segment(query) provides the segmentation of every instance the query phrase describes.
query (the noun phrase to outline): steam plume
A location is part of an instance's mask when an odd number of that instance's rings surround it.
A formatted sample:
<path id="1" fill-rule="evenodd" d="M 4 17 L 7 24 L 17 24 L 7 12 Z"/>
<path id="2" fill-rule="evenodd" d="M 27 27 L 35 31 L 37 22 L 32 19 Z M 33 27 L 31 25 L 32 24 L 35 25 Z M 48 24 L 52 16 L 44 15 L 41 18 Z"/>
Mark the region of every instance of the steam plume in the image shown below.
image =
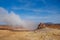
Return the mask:
<path id="1" fill-rule="evenodd" d="M 21 26 L 25 28 L 33 30 L 37 28 L 36 24 L 34 22 L 22 20 L 19 15 L 15 14 L 12 10 L 9 14 L 8 11 L 1 7 L 0 8 L 0 22 L 5 22 L 7 25 L 11 25 L 15 27 L 16 26 Z"/>

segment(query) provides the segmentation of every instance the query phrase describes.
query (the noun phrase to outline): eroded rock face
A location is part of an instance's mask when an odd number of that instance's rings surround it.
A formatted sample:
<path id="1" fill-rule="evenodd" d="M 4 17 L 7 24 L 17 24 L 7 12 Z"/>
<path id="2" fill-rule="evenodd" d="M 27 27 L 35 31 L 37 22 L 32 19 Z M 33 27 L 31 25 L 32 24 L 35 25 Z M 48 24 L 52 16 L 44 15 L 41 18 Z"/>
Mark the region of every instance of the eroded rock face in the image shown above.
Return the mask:
<path id="1" fill-rule="evenodd" d="M 38 25 L 38 29 L 49 27 L 48 28 L 60 29 L 60 24 L 51 24 L 41 23 Z"/>
<path id="2" fill-rule="evenodd" d="M 47 26 L 43 23 L 41 23 L 38 25 L 38 29 L 45 28 Z"/>

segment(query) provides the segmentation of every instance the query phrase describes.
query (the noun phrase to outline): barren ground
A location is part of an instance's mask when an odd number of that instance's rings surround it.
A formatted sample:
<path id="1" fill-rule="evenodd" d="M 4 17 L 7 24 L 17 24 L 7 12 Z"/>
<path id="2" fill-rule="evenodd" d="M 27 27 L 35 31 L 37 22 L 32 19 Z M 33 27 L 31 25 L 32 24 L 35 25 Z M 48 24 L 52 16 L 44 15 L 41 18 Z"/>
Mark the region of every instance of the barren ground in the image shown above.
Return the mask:
<path id="1" fill-rule="evenodd" d="M 4 30 L 0 30 L 0 40 L 60 40 L 60 30 L 56 29 L 46 28 L 42 28 L 44 29 L 40 29 L 35 31 L 14 31 Z"/>

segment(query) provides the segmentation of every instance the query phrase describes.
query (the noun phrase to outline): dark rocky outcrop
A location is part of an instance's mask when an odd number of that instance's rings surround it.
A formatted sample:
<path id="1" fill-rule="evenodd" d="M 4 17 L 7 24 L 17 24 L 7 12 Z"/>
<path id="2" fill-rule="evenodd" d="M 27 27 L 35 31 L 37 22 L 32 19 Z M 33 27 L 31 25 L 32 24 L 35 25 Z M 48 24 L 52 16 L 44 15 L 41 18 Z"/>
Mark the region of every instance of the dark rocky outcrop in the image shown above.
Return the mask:
<path id="1" fill-rule="evenodd" d="M 46 27 L 51 28 L 60 29 L 60 24 L 51 24 L 41 23 L 38 25 L 38 29 L 45 28 Z"/>

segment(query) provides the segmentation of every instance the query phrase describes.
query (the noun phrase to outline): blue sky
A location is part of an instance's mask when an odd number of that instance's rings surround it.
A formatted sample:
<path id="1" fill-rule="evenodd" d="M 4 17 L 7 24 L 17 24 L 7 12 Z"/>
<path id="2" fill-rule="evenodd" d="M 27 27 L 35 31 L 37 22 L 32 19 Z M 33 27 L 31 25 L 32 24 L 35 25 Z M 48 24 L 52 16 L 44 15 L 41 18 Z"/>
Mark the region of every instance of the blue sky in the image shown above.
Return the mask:
<path id="1" fill-rule="evenodd" d="M 13 11 L 14 13 L 20 15 L 21 18 L 27 20 L 31 20 L 37 22 L 49 22 L 60 23 L 60 0 L 0 0 L 0 7 L 4 8 L 9 12 Z"/>

